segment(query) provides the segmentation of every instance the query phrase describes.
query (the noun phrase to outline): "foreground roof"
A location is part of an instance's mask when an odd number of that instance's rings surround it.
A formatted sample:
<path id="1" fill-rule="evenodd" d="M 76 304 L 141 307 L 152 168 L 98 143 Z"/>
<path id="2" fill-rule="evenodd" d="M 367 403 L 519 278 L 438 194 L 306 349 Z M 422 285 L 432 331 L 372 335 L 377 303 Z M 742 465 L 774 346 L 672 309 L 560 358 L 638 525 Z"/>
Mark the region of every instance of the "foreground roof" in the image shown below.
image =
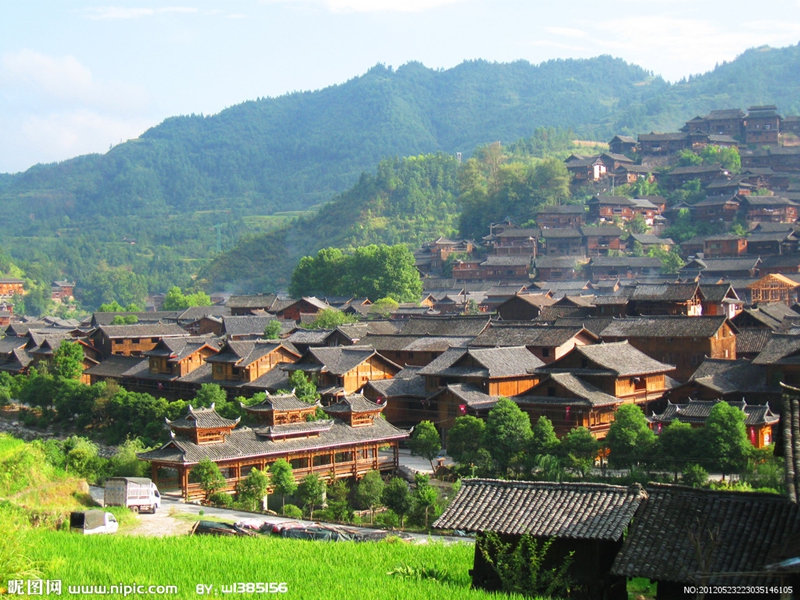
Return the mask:
<path id="1" fill-rule="evenodd" d="M 796 536 L 800 531 L 797 506 L 781 495 L 747 492 L 734 492 L 687 488 L 661 484 L 649 484 L 646 488 L 649 497 L 641 506 L 612 568 L 612 574 L 631 577 L 645 577 L 655 580 L 681 583 L 698 582 L 708 585 L 776 585 L 780 583 L 778 576 L 764 572 L 764 566 L 769 563 L 773 552 L 792 536 Z M 698 563 L 698 550 L 705 559 L 705 569 Z"/>
<path id="2" fill-rule="evenodd" d="M 433 526 L 440 529 L 457 529 L 475 532 L 486 531 L 515 535 L 530 534 L 534 536 L 578 539 L 619 540 L 628 526 L 635 512 L 646 495 L 640 485 L 627 487 L 590 483 L 567 483 L 506 481 L 486 479 L 467 479 L 452 502 Z"/>

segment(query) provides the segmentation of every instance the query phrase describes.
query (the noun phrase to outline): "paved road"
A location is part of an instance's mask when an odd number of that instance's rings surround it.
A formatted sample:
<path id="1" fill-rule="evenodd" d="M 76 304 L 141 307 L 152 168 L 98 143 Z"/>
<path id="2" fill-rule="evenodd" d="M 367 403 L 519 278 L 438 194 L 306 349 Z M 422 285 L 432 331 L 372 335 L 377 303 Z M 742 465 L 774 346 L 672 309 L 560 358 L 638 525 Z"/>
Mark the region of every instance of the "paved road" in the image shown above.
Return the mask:
<path id="1" fill-rule="evenodd" d="M 243 520 L 258 521 L 268 521 L 273 523 L 294 522 L 309 525 L 314 522 L 288 518 L 199 505 L 185 502 L 176 494 L 162 494 L 162 506 L 157 511 L 156 518 L 162 519 L 168 517 L 171 511 L 178 511 L 191 514 L 199 514 L 202 509 L 204 515 L 218 517 L 232 523 Z M 469 537 L 431 535 L 414 533 L 402 533 L 403 537 L 407 537 L 420 544 L 434 541 L 448 543 L 474 543 L 474 539 Z M 103 504 L 103 488 L 90 485 L 90 492 L 93 498 L 101 505 Z M 366 534 L 376 532 L 372 528 L 347 525 L 342 526 Z M 144 521 L 153 518 L 152 515 L 142 514 L 139 520 Z"/>

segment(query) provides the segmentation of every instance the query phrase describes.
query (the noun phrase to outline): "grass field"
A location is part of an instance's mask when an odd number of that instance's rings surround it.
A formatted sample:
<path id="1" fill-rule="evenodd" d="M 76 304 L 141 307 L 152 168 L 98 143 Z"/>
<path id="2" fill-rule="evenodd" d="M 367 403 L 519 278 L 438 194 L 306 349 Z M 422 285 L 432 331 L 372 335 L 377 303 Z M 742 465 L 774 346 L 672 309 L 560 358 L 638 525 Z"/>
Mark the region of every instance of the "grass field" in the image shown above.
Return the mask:
<path id="1" fill-rule="evenodd" d="M 353 542 L 315 542 L 274 538 L 223 538 L 206 536 L 161 538 L 148 538 L 124 536 L 98 536 L 84 537 L 66 532 L 36 531 L 31 535 L 29 553 L 45 580 L 61 580 L 65 595 L 68 586 L 129 584 L 152 585 L 176 585 L 179 592 L 171 597 L 197 598 L 197 585 L 212 585 L 217 595 L 223 594 L 223 587 L 238 583 L 285 582 L 288 592 L 276 596 L 308 600 L 325 599 L 409 600 L 497 598 L 492 594 L 471 590 L 468 572 L 472 565 L 473 547 L 469 545 L 412 545 L 402 542 L 357 543 Z M 404 566 L 429 570 L 437 579 L 403 578 L 386 574 Z M 267 594 L 236 594 L 231 595 L 242 597 L 263 597 Z"/>

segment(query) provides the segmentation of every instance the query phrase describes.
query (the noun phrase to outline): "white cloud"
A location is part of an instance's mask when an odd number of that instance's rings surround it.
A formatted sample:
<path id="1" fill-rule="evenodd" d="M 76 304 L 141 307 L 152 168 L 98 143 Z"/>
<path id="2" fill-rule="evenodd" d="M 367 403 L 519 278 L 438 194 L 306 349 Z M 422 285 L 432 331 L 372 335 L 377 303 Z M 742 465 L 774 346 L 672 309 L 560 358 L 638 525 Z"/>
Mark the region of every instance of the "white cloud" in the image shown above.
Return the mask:
<path id="1" fill-rule="evenodd" d="M 585 47 L 548 40 L 533 40 L 535 41 L 526 42 L 520 45 L 526 46 L 550 48 L 554 48 L 562 50 L 567 50 L 571 52 L 582 52 L 586 50 Z"/>
<path id="2" fill-rule="evenodd" d="M 198 9 L 193 7 L 181 7 L 135 8 L 115 7 L 99 7 L 91 10 L 87 17 L 93 20 L 106 20 L 135 19 L 163 14 L 174 13 L 193 14 L 198 12 Z"/>
<path id="3" fill-rule="evenodd" d="M 558 27 L 546 27 L 545 30 L 549 33 L 565 37 L 576 38 L 585 37 L 587 34 L 587 32 L 583 30 L 574 28 Z"/>
<path id="4" fill-rule="evenodd" d="M 82 154 L 106 152 L 110 146 L 138 136 L 156 123 L 142 117 L 117 118 L 87 110 L 76 110 L 69 112 L 56 112 L 43 116 L 29 115 L 20 119 L 5 115 L 0 120 L 4 142 L 0 147 L 0 162 L 8 172 L 24 170 L 34 164 L 65 160 Z"/>
<path id="5" fill-rule="evenodd" d="M 6 88 L 18 94 L 23 94 L 36 99 L 41 103 L 65 102 L 84 107 L 103 108 L 117 112 L 124 111 L 136 111 L 144 109 L 149 101 L 147 94 L 142 90 L 133 86 L 119 83 L 107 83 L 95 81 L 90 70 L 75 57 L 70 55 L 55 57 L 25 49 L 17 52 L 4 53 L 0 58 L 0 90 Z"/>

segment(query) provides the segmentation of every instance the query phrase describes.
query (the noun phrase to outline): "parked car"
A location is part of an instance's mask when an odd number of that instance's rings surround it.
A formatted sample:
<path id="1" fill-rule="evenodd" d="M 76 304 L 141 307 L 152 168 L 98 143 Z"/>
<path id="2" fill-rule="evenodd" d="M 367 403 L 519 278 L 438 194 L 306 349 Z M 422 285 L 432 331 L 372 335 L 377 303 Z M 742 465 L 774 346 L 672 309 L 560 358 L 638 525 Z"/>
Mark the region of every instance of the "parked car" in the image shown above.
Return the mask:
<path id="1" fill-rule="evenodd" d="M 161 496 L 155 484 L 149 478 L 127 477 L 114 477 L 107 480 L 104 493 L 104 506 L 124 506 L 135 512 L 148 512 L 155 513 L 161 503 Z"/>
<path id="2" fill-rule="evenodd" d="M 87 535 L 94 534 L 112 534 L 118 531 L 119 525 L 115 517 L 112 513 L 99 510 L 90 510 L 86 511 L 78 511 L 70 513 L 70 530 Z"/>

